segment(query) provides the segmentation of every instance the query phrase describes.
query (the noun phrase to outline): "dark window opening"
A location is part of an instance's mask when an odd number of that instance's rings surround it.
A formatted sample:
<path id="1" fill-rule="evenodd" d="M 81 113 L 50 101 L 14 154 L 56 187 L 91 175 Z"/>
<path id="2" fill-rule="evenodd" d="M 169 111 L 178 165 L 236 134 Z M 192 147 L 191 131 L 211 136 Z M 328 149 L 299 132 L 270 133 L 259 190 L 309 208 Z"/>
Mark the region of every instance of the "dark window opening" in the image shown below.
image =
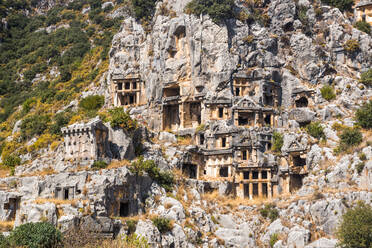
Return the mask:
<path id="1" fill-rule="evenodd" d="M 299 157 L 301 156 L 293 156 L 293 162 L 294 166 L 305 166 L 306 164 L 306 159 L 304 158 Z"/>
<path id="2" fill-rule="evenodd" d="M 134 88 L 132 89 L 137 89 L 137 82 L 133 82 L 132 86 Z"/>
<path id="3" fill-rule="evenodd" d="M 238 119 L 238 125 L 241 126 L 248 125 L 249 121 L 248 122 L 248 117 L 239 116 Z"/>
<path id="4" fill-rule="evenodd" d="M 267 171 L 262 171 L 262 179 L 267 179 L 268 178 L 268 174 Z"/>
<path id="5" fill-rule="evenodd" d="M 258 190 L 258 184 L 257 183 L 253 183 L 253 196 L 256 197 L 259 195 Z"/>
<path id="6" fill-rule="evenodd" d="M 265 99 L 264 105 L 273 106 L 273 97 L 269 95 L 264 95 L 264 101 Z"/>
<path id="7" fill-rule="evenodd" d="M 135 96 L 133 95 L 129 95 L 129 104 L 134 104 L 135 102 Z"/>
<path id="8" fill-rule="evenodd" d="M 253 179 L 258 179 L 258 177 L 259 173 L 257 171 L 253 171 L 252 178 Z"/>
<path id="9" fill-rule="evenodd" d="M 204 134 L 200 134 L 199 136 L 200 140 L 200 145 L 203 145 L 205 141 L 205 139 Z"/>
<path id="10" fill-rule="evenodd" d="M 193 164 L 184 164 L 182 168 L 183 174 L 184 174 L 190 178 L 194 178 L 193 179 L 197 178 L 197 166 Z"/>
<path id="11" fill-rule="evenodd" d="M 297 108 L 306 107 L 308 107 L 308 101 L 306 97 L 302 97 L 297 100 L 295 102 Z"/>
<path id="12" fill-rule="evenodd" d="M 81 190 L 76 190 L 76 194 L 81 194 Z"/>
<path id="13" fill-rule="evenodd" d="M 263 197 L 268 197 L 268 187 L 267 183 L 262 183 L 262 193 Z"/>
<path id="14" fill-rule="evenodd" d="M 120 217 L 128 217 L 129 215 L 129 203 L 127 202 L 120 202 Z"/>
<path id="15" fill-rule="evenodd" d="M 68 200 L 69 198 L 69 189 L 67 188 L 65 189 L 64 190 L 64 200 Z"/>
<path id="16" fill-rule="evenodd" d="M 269 114 L 265 116 L 264 121 L 266 125 L 271 125 L 271 115 Z"/>
<path id="17" fill-rule="evenodd" d="M 242 151 L 242 160 L 247 160 L 247 150 L 243 150 L 245 151 Z"/>
<path id="18" fill-rule="evenodd" d="M 226 138 L 222 138 L 222 142 L 221 146 L 224 147 L 226 147 Z"/>
<path id="19" fill-rule="evenodd" d="M 290 176 L 290 192 L 292 193 L 297 190 L 301 188 L 302 186 L 302 176 L 297 174 L 293 174 L 291 175 Z"/>
<path id="20" fill-rule="evenodd" d="M 220 177 L 228 177 L 228 167 L 224 167 L 220 168 L 219 174 L 220 172 Z"/>
<path id="21" fill-rule="evenodd" d="M 218 108 L 219 118 L 223 118 L 223 108 Z"/>
<path id="22" fill-rule="evenodd" d="M 163 92 L 164 97 L 169 97 L 180 96 L 180 89 L 179 87 L 176 87 L 172 88 L 165 88 Z"/>
<path id="23" fill-rule="evenodd" d="M 243 179 L 249 179 L 249 171 L 244 171 L 243 174 Z"/>
<path id="24" fill-rule="evenodd" d="M 298 122 L 300 127 L 306 127 L 309 123 L 310 125 L 310 121 L 306 121 L 304 122 Z"/>
<path id="25" fill-rule="evenodd" d="M 123 84 L 121 83 L 119 83 L 118 86 L 118 90 L 122 90 L 123 86 L 122 88 Z"/>
<path id="26" fill-rule="evenodd" d="M 244 197 L 247 198 L 249 197 L 249 184 L 244 184 Z"/>
<path id="27" fill-rule="evenodd" d="M 236 87 L 235 90 L 235 96 L 240 96 L 240 88 Z"/>
<path id="28" fill-rule="evenodd" d="M 4 208 L 3 206 L 4 210 L 9 210 L 10 208 L 10 207 L 9 203 L 4 203 Z"/>
<path id="29" fill-rule="evenodd" d="M 125 84 L 125 88 L 126 90 L 130 89 L 130 83 L 128 82 L 126 83 Z"/>

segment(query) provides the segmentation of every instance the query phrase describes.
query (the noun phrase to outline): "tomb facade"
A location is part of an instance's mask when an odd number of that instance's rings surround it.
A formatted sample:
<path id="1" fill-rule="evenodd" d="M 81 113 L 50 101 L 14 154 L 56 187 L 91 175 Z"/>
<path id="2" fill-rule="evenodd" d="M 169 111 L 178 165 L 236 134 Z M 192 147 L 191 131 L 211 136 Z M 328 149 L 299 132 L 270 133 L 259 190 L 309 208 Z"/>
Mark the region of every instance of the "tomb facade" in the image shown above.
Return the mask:
<path id="1" fill-rule="evenodd" d="M 65 160 L 80 160 L 84 161 L 105 159 L 105 158 L 110 156 L 110 151 L 108 139 L 108 129 L 103 123 L 100 119 L 94 119 L 87 123 L 81 123 L 75 124 L 65 127 L 61 129 L 64 138 L 65 154 Z"/>
<path id="2" fill-rule="evenodd" d="M 118 107 L 123 106 L 135 106 L 142 105 L 146 104 L 145 86 L 144 82 L 140 80 L 140 78 L 135 76 L 133 77 L 125 77 L 120 74 L 114 74 L 112 78 L 113 83 L 111 85 L 113 94 L 112 97 L 114 106 Z"/>

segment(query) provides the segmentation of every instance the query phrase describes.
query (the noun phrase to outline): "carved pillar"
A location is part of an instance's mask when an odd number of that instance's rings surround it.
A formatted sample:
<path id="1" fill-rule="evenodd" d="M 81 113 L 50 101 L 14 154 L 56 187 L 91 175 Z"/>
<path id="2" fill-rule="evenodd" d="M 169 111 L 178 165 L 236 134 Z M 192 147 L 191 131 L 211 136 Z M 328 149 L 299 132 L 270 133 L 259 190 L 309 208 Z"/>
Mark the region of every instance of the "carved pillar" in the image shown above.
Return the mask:
<path id="1" fill-rule="evenodd" d="M 249 184 L 249 199 L 252 200 L 253 198 L 253 184 L 251 181 Z"/>
<path id="2" fill-rule="evenodd" d="M 268 198 L 271 199 L 272 197 L 272 191 L 271 176 L 271 171 L 269 171 L 267 172 L 268 182 L 267 186 L 268 190 L 267 188 L 268 192 Z"/>
<path id="3" fill-rule="evenodd" d="M 258 173 L 258 178 L 260 182 L 258 184 L 258 195 L 261 199 L 262 197 L 262 184 L 261 180 L 262 178 L 262 174 L 260 170 Z"/>

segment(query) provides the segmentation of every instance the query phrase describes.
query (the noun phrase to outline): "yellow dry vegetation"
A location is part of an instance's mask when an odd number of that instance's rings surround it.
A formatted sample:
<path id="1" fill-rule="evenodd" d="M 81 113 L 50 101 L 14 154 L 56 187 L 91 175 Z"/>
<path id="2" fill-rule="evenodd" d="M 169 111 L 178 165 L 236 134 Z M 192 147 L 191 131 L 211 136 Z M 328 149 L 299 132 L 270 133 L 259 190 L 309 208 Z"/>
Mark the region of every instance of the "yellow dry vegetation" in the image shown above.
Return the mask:
<path id="1" fill-rule="evenodd" d="M 0 221 L 0 231 L 2 232 L 6 232 L 12 230 L 14 225 L 14 221 Z"/>
<path id="2" fill-rule="evenodd" d="M 120 168 L 126 166 L 128 166 L 132 163 L 128 160 L 115 160 L 113 161 L 108 165 L 106 169 L 111 169 Z"/>

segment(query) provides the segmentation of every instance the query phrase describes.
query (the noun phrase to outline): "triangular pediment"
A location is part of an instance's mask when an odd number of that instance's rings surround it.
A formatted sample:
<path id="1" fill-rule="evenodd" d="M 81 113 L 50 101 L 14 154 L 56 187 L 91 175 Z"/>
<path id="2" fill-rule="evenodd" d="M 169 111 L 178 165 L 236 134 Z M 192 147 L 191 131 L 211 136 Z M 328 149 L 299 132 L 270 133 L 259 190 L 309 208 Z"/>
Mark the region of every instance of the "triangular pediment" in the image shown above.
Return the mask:
<path id="1" fill-rule="evenodd" d="M 246 97 L 241 99 L 236 103 L 235 107 L 241 109 L 260 108 L 259 104 L 255 103 L 251 98 L 247 97 Z"/>

